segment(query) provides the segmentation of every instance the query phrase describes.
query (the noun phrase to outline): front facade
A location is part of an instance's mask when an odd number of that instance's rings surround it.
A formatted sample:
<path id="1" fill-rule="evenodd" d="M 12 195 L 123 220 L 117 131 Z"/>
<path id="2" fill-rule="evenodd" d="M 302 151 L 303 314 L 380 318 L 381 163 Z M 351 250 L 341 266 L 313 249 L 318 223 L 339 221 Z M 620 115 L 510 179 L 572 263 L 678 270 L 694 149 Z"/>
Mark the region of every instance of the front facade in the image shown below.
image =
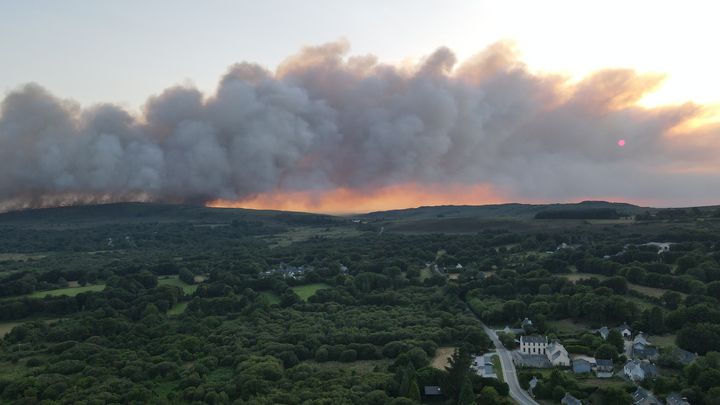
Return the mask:
<path id="1" fill-rule="evenodd" d="M 598 378 L 609 378 L 613 376 L 614 372 L 614 364 L 612 359 L 597 359 L 596 374 Z"/>
<path id="2" fill-rule="evenodd" d="M 577 374 L 589 373 L 592 371 L 592 367 L 590 363 L 587 361 L 583 359 L 575 359 L 572 364 L 572 368 L 574 373 Z"/>
<path id="3" fill-rule="evenodd" d="M 547 338 L 543 336 L 520 336 L 520 353 L 527 355 L 547 355 Z"/>

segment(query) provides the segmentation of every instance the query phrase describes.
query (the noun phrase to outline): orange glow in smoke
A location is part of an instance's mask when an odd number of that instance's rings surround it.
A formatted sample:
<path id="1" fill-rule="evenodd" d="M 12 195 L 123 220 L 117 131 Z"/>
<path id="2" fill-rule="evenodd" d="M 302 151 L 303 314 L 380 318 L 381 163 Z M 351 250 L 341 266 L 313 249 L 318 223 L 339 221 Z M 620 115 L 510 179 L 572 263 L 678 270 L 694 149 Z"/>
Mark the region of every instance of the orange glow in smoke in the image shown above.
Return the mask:
<path id="1" fill-rule="evenodd" d="M 366 190 L 342 188 L 326 191 L 271 192 L 260 194 L 248 199 L 237 201 L 218 200 L 210 202 L 207 206 L 214 207 L 264 209 L 341 214 L 360 213 L 385 210 L 435 205 L 476 205 L 501 203 L 507 201 L 496 188 L 486 185 L 422 185 L 414 183 L 379 188 L 371 191 Z"/>

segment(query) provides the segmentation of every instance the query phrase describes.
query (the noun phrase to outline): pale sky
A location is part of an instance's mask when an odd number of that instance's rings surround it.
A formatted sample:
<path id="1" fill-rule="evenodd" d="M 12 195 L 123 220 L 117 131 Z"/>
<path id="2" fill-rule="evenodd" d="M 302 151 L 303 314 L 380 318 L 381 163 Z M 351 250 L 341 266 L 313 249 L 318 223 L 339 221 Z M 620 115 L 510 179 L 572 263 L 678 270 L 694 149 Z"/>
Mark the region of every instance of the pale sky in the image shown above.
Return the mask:
<path id="1" fill-rule="evenodd" d="M 315 45 L 344 38 L 352 44 L 352 54 L 376 54 L 383 62 L 400 62 L 408 58 L 420 58 L 442 45 L 453 49 L 461 60 L 500 40 L 513 40 L 532 70 L 561 73 L 577 78 L 603 67 L 631 67 L 643 72 L 660 72 L 669 75 L 663 87 L 644 101 L 650 105 L 691 101 L 704 104 L 720 102 L 720 58 L 718 51 L 720 3 L 711 1 L 431 1 L 424 0 L 360 1 L 321 0 L 309 1 L 136 1 L 29 0 L 12 2 L 0 0 L 0 90 L 5 94 L 27 82 L 37 82 L 61 97 L 75 99 L 86 105 L 98 102 L 115 102 L 136 111 L 149 96 L 177 83 L 192 83 L 205 92 L 213 91 L 221 74 L 234 62 L 251 61 L 272 68 L 305 45 Z"/>

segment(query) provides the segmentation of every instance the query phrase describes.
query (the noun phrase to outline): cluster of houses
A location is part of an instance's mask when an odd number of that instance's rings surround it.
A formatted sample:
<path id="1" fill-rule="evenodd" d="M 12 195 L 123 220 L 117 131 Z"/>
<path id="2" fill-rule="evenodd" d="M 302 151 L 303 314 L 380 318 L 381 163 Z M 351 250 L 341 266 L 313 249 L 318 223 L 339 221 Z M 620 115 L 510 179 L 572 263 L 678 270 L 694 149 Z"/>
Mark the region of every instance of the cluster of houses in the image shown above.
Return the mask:
<path id="1" fill-rule="evenodd" d="M 613 376 L 614 370 L 614 364 L 612 359 L 595 359 L 594 357 L 582 355 L 570 355 L 563 345 L 557 340 L 550 341 L 544 336 L 521 336 L 519 340 L 520 344 L 519 350 L 514 353 L 514 360 L 516 364 L 526 367 L 540 368 L 559 367 L 571 367 L 572 371 L 577 374 L 590 373 L 595 373 L 598 378 L 608 378 Z"/>
<path id="2" fill-rule="evenodd" d="M 275 276 L 279 276 L 286 279 L 302 280 L 305 276 L 306 273 L 314 269 L 312 266 L 295 266 L 282 263 L 278 267 L 260 273 L 259 278 L 269 278 Z M 340 264 L 339 269 L 340 273 L 347 274 L 349 270 L 347 266 Z"/>
<path id="3" fill-rule="evenodd" d="M 660 355 L 659 351 L 641 331 L 633 339 L 632 331 L 628 325 L 624 324 L 617 328 L 627 341 L 625 354 L 628 359 L 623 368 L 623 374 L 631 381 L 638 382 L 648 378 L 655 378 L 658 374 L 658 370 L 653 362 L 658 359 Z M 696 359 L 698 355 L 678 348 L 674 348 L 668 351 L 680 364 L 689 364 Z M 607 339 L 609 332 L 608 327 L 603 327 L 597 331 L 603 339 Z"/>
<path id="4" fill-rule="evenodd" d="M 538 368 L 563 367 L 570 367 L 573 373 L 580 374 L 593 373 L 599 378 L 612 378 L 615 374 L 615 366 L 612 359 L 596 359 L 590 356 L 580 355 L 570 355 L 561 343 L 557 340 L 550 341 L 547 337 L 534 335 L 523 335 L 533 324 L 527 318 L 521 323 L 522 329 L 511 329 L 507 326 L 503 332 L 511 332 L 521 335 L 519 339 L 519 349 L 513 353 L 513 361 L 520 366 Z M 658 376 L 658 369 L 654 362 L 660 355 L 659 351 L 641 331 L 634 336 L 632 329 L 624 323 L 615 329 L 625 338 L 625 354 L 628 360 L 623 367 L 622 375 L 630 381 L 638 383 L 646 379 Z M 664 404 L 650 391 L 639 386 L 633 394 L 633 403 L 637 405 L 647 405 Z M 678 362 L 682 364 L 688 364 L 696 359 L 697 355 L 678 348 L 669 349 L 665 356 L 669 355 Z M 690 405 L 679 393 L 671 393 L 666 399 L 667 405 Z M 566 405 L 581 405 L 582 401 L 567 393 L 560 403 Z M 609 327 L 603 327 L 595 331 L 604 339 L 608 338 L 610 331 Z M 536 378 L 530 381 L 530 393 L 538 382 Z"/>
<path id="5" fill-rule="evenodd" d="M 690 405 L 688 401 L 679 394 L 675 392 L 670 394 L 666 397 L 666 402 L 664 403 L 659 399 L 650 391 L 642 387 L 637 387 L 632 396 L 633 405 Z M 583 405 L 582 401 L 576 398 L 567 392 L 561 401 L 561 405 Z"/>
<path id="6" fill-rule="evenodd" d="M 274 276 L 280 276 L 285 279 L 294 279 L 298 280 L 304 278 L 306 272 L 312 269 L 311 267 L 301 266 L 297 266 L 287 265 L 283 263 L 279 267 L 262 272 L 259 275 L 260 278 L 268 278 Z"/>

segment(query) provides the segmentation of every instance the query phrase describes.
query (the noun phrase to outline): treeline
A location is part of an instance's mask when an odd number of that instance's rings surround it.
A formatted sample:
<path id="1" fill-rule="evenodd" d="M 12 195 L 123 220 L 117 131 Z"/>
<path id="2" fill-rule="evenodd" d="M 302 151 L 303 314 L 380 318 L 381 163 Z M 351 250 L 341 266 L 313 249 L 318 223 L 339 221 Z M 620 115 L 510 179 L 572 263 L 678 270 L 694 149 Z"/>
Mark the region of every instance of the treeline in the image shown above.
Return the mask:
<path id="1" fill-rule="evenodd" d="M 541 211 L 536 214 L 534 218 L 537 219 L 616 219 L 620 218 L 620 214 L 615 209 L 609 208 L 589 208 L 587 209 L 573 209 L 567 210 L 557 209 Z"/>

